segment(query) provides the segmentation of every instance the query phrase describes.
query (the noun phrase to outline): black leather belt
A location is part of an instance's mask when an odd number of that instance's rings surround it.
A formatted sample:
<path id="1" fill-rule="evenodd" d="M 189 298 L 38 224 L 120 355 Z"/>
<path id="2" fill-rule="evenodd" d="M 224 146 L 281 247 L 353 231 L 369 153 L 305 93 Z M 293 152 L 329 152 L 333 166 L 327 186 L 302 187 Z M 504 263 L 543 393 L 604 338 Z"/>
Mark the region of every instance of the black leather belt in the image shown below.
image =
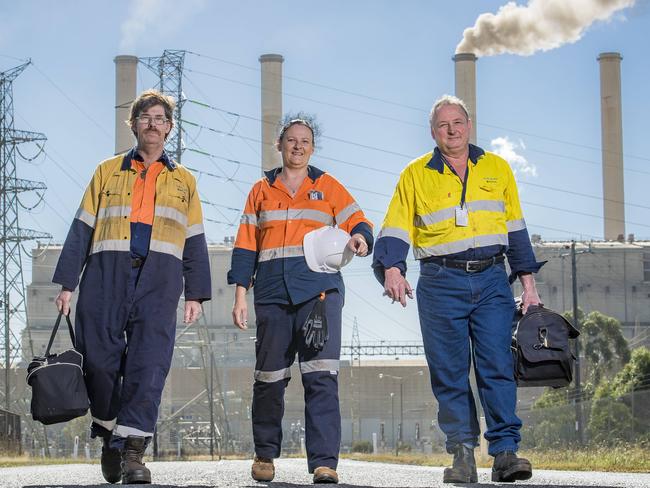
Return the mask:
<path id="1" fill-rule="evenodd" d="M 137 268 L 141 267 L 144 263 L 145 259 L 140 257 L 135 257 L 137 258 L 131 258 L 131 267 L 133 268 Z"/>
<path id="2" fill-rule="evenodd" d="M 459 260 L 441 257 L 436 257 L 434 256 L 422 259 L 422 262 L 427 263 L 434 263 L 446 267 L 465 270 L 468 273 L 480 272 L 498 263 L 502 263 L 505 259 L 505 255 L 499 255 L 491 258 L 480 260 Z"/>

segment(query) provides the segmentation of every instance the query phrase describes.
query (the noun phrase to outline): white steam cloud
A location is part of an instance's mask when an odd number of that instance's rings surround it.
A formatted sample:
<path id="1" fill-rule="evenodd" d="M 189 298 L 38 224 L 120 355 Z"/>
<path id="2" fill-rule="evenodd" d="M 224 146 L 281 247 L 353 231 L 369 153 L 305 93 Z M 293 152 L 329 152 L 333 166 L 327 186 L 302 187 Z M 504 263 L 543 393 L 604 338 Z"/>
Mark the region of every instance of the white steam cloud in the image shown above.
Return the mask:
<path id="1" fill-rule="evenodd" d="M 181 4 L 174 0 L 135 0 L 130 3 L 129 16 L 122 22 L 119 54 L 135 54 L 138 42 L 149 37 L 154 45 L 160 45 L 174 31 L 179 30 L 188 18 L 197 14 L 205 6 L 205 0 L 186 0 Z"/>
<path id="2" fill-rule="evenodd" d="M 520 140 L 519 143 L 512 142 L 506 137 L 497 137 L 491 141 L 491 151 L 498 155 L 509 162 L 516 179 L 521 175 L 525 175 L 533 177 L 537 177 L 537 169 L 535 165 L 531 163 L 522 155 L 517 152 L 520 150 L 525 150 L 526 148 L 524 142 Z"/>
<path id="3" fill-rule="evenodd" d="M 500 8 L 496 14 L 484 13 L 478 17 L 473 27 L 466 28 L 463 33 L 463 38 L 456 48 L 456 53 L 473 53 L 479 57 L 508 53 L 522 55 L 530 55 L 540 50 L 547 51 L 568 43 L 573 43 L 579 40 L 593 22 L 609 20 L 613 14 L 634 4 L 636 0 L 529 0 L 527 5 L 518 5 L 512 0 Z"/>

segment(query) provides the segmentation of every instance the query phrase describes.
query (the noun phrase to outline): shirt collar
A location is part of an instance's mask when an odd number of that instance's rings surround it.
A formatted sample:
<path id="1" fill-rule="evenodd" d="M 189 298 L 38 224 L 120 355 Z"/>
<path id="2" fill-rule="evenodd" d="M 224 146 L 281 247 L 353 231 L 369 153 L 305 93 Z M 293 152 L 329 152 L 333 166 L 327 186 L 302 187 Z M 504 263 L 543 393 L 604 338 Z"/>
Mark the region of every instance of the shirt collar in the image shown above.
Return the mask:
<path id="1" fill-rule="evenodd" d="M 431 158 L 427 164 L 428 167 L 437 171 L 442 174 L 444 170 L 445 163 L 441 153 L 437 146 L 434 150 Z M 469 159 L 475 164 L 477 164 L 482 156 L 486 153 L 482 148 L 469 143 Z"/>
<path id="2" fill-rule="evenodd" d="M 282 171 L 282 167 L 278 167 L 264 172 L 265 177 L 269 180 L 269 185 L 273 185 L 280 172 Z M 322 175 L 325 173 L 321 170 L 313 166 L 308 165 L 307 170 L 307 175 L 313 182 Z"/>
<path id="3" fill-rule="evenodd" d="M 131 162 L 134 158 L 137 161 L 143 161 L 142 157 L 137 150 L 137 145 L 125 154 L 123 159 L 121 169 L 123 170 L 127 170 L 131 168 Z M 171 171 L 176 170 L 177 165 L 171 158 L 164 148 L 162 154 L 157 160 L 164 163 L 167 168 Z"/>

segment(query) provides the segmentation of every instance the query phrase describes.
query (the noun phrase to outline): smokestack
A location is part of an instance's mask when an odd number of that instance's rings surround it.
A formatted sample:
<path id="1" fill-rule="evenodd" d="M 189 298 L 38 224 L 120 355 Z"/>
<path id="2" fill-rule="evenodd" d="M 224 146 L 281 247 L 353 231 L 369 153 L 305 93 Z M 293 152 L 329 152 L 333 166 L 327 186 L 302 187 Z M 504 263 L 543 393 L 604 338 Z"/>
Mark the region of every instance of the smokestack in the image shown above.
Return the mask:
<path id="1" fill-rule="evenodd" d="M 470 136 L 470 143 L 475 144 L 477 140 L 476 135 L 477 128 L 476 109 L 476 55 L 472 53 L 458 53 L 452 58 L 455 63 L 455 92 L 456 96 L 464 101 L 468 108 L 470 117 L 472 121 L 472 128 Z"/>
<path id="2" fill-rule="evenodd" d="M 622 120 L 620 63 L 622 59 L 620 53 L 612 52 L 606 52 L 599 55 L 598 60 L 600 67 L 602 152 L 604 227 L 604 239 L 609 240 L 616 240 L 625 235 L 624 188 L 623 161 Z"/>
<path id="3" fill-rule="evenodd" d="M 280 166 L 280 153 L 276 150 L 275 145 L 277 134 L 276 130 L 282 117 L 282 69 L 283 57 L 278 54 L 266 54 L 259 57 L 259 61 L 261 65 L 261 102 L 262 122 L 261 133 L 262 145 L 261 149 L 262 159 L 262 171 L 266 171 Z"/>
<path id="4" fill-rule="evenodd" d="M 130 127 L 125 122 L 129 117 L 130 106 L 136 96 L 137 71 L 138 57 L 129 55 L 121 55 L 114 58 L 116 70 L 116 81 L 115 85 L 116 89 L 115 118 L 115 155 L 129 150 L 133 146 L 134 140 Z"/>

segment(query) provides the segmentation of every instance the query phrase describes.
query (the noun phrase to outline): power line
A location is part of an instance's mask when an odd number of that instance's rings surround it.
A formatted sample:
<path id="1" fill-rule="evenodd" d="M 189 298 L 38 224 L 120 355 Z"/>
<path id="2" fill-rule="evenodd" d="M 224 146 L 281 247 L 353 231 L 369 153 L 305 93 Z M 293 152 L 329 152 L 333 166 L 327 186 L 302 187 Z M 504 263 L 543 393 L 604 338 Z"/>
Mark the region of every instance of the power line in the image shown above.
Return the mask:
<path id="1" fill-rule="evenodd" d="M 422 113 L 429 113 L 428 110 L 379 97 L 372 96 L 306 80 L 300 78 L 288 76 L 283 74 L 283 78 L 345 94 L 404 108 Z M 552 142 L 565 144 L 570 146 L 593 150 L 602 152 L 602 148 L 573 142 L 523 131 L 486 123 L 478 122 L 478 125 L 511 132 Z M 246 65 L 190 51 L 188 53 L 196 56 L 258 72 L 261 68 Z M 650 161 L 650 158 L 628 154 L 623 154 L 624 157 L 646 161 Z M 238 82 L 247 86 L 261 87 L 242 82 Z M 220 78 L 228 81 L 238 83 L 237 81 L 225 78 Z M 198 72 L 198 73 L 210 76 L 210 73 Z M 410 122 L 397 120 L 401 122 L 411 124 Z M 315 100 L 318 103 L 328 103 Z M 283 93 L 288 96 L 294 96 L 294 95 Z M 429 127 L 424 125 L 419 125 L 422 127 Z M 340 109 L 345 107 L 336 106 Z"/>

